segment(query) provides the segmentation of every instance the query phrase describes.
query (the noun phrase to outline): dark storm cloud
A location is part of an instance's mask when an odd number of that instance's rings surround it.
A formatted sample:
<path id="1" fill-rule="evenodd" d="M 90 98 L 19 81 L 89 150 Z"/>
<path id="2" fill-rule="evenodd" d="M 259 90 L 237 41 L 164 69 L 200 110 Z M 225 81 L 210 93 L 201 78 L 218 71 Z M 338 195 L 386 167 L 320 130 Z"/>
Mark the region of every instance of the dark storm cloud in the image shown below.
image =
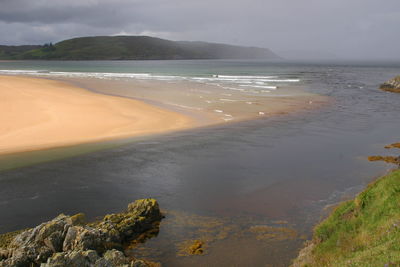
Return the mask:
<path id="1" fill-rule="evenodd" d="M 323 0 L 211 0 L 194 1 L 188 0 L 33 0 L 0 0 L 0 42 L 4 44 L 14 44 L 54 42 L 73 37 L 91 35 L 143 34 L 178 40 L 199 40 L 268 47 L 276 51 L 307 51 L 325 54 L 335 54 L 341 57 L 368 58 L 400 58 L 399 46 L 400 0 L 337 0 L 333 1 Z"/>

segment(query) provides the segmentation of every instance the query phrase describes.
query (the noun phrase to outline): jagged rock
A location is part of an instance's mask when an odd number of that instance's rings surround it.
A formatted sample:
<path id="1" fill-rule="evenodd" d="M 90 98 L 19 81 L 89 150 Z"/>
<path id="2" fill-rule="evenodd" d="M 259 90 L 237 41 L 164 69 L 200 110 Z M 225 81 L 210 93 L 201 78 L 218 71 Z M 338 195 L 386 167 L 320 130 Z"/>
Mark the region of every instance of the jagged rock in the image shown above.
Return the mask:
<path id="1" fill-rule="evenodd" d="M 56 253 L 48 259 L 46 263 L 41 264 L 40 267 L 148 267 L 148 264 L 146 262 L 139 260 L 132 260 L 127 257 L 120 251 L 113 249 L 115 250 L 109 250 L 104 253 L 103 257 L 100 257 L 94 250 L 78 251 L 72 251 L 68 252 Z"/>
<path id="2" fill-rule="evenodd" d="M 53 232 L 50 236 L 44 239 L 44 244 L 54 252 L 57 252 L 62 250 L 64 236 L 62 232 L 56 231 L 58 232 Z"/>
<path id="3" fill-rule="evenodd" d="M 128 265 L 130 264 L 130 260 L 120 251 L 113 249 L 114 250 L 110 250 L 105 253 L 104 252 L 103 258 L 114 265 L 114 266 L 118 266 L 127 264 Z"/>
<path id="4" fill-rule="evenodd" d="M 125 213 L 114 214 L 106 215 L 101 223 L 99 223 L 98 227 L 105 230 L 110 231 L 117 231 L 120 235 L 123 241 L 125 240 L 132 239 L 136 237 L 141 233 L 154 227 L 153 223 L 161 220 L 162 216 L 157 201 L 153 199 L 142 199 L 128 205 L 128 211 Z"/>
<path id="5" fill-rule="evenodd" d="M 400 93 L 400 76 L 398 76 L 384 83 L 380 86 L 380 89 L 386 91 Z"/>
<path id="6" fill-rule="evenodd" d="M 4 259 L 6 259 L 10 257 L 11 257 L 11 255 L 12 251 L 8 249 L 4 249 L 0 248 L 0 261 Z"/>
<path id="7" fill-rule="evenodd" d="M 122 247 L 120 235 L 117 231 L 105 231 L 102 229 L 98 229 L 90 227 L 77 226 L 73 226 L 69 228 L 64 240 L 63 246 L 63 251 L 74 250 L 95 250 L 99 253 L 102 253 L 108 249 L 113 248 L 120 248 Z"/>
<path id="8" fill-rule="evenodd" d="M 87 250 L 85 251 L 72 251 L 66 252 L 56 253 L 48 259 L 46 263 L 43 263 L 39 266 L 44 267 L 90 267 L 95 266 L 95 264 L 100 258 L 96 252 L 92 250 Z"/>
<path id="9" fill-rule="evenodd" d="M 73 225 L 84 225 L 86 222 L 86 217 L 84 213 L 79 213 L 70 217 L 70 223 Z"/>
<path id="10" fill-rule="evenodd" d="M 122 249 L 123 242 L 134 238 L 144 233 L 143 232 L 152 228 L 154 223 L 161 220 L 162 216 L 157 201 L 153 199 L 142 199 L 128 205 L 128 211 L 121 213 L 108 215 L 104 217 L 103 221 L 91 224 L 91 226 L 85 225 L 85 218 L 84 214 L 79 214 L 72 216 L 68 216 L 61 214 L 49 222 L 43 223 L 36 227 L 18 234 L 5 249 L 0 249 L 0 267 L 11 266 L 15 267 L 32 266 L 54 267 L 69 266 L 102 266 L 106 267 L 123 266 L 129 267 L 134 266 L 139 267 L 148 265 L 144 262 L 139 260 L 131 261 L 122 252 L 115 249 Z"/>
<path id="11" fill-rule="evenodd" d="M 6 265 L 4 266 L 28 266 L 32 265 L 35 266 L 46 260 L 55 252 L 61 251 L 61 245 L 65 235 L 64 233 L 65 229 L 69 227 L 67 220 L 68 216 L 60 215 L 51 221 L 42 224 L 32 229 L 23 232 L 15 237 L 11 242 L 9 246 L 7 255 L 3 255 L 4 261 Z"/>

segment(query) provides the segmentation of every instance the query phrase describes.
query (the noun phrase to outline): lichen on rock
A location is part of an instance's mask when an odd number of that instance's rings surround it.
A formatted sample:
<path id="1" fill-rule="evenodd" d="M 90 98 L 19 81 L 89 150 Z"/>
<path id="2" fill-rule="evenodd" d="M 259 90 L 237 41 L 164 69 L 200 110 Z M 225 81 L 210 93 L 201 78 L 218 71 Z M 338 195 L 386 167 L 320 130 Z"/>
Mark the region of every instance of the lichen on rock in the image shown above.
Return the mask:
<path id="1" fill-rule="evenodd" d="M 157 201 L 153 199 L 142 199 L 130 204 L 126 212 L 116 214 L 108 215 L 100 222 L 89 225 L 85 223 L 85 216 L 81 213 L 73 216 L 69 216 L 62 214 L 50 221 L 43 223 L 36 227 L 22 232 L 9 239 L 9 243 L 0 249 L 0 267 L 11 266 L 30 266 L 54 267 L 71 266 L 102 266 L 106 267 L 121 266 L 147 266 L 146 262 L 126 257 L 122 250 L 124 242 L 140 235 L 145 231 L 151 229 L 154 223 L 159 223 L 162 217 Z"/>

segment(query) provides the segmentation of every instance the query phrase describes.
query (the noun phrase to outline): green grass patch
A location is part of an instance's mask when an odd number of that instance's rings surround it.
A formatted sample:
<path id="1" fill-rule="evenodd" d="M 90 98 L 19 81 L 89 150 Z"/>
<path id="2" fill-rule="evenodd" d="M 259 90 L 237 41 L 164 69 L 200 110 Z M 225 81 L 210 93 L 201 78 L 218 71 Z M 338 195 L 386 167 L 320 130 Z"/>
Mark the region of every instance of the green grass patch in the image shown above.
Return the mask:
<path id="1" fill-rule="evenodd" d="M 353 200 L 345 202 L 338 206 L 329 217 L 315 228 L 313 242 L 316 244 L 312 252 L 313 263 L 306 266 L 400 266 L 400 170 L 396 170 L 370 184 L 365 191 L 361 193 Z"/>

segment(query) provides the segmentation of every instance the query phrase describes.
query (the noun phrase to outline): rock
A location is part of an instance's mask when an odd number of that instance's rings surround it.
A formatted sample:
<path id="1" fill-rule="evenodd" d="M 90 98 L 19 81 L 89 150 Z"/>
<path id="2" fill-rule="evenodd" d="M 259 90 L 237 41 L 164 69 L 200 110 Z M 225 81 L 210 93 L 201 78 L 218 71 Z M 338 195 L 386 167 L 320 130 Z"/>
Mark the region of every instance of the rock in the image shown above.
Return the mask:
<path id="1" fill-rule="evenodd" d="M 150 267 L 147 263 L 142 260 L 134 260 L 136 261 L 132 261 L 129 267 Z"/>
<path id="2" fill-rule="evenodd" d="M 380 89 L 386 91 L 398 93 L 400 93 L 400 75 L 384 83 L 380 86 Z"/>
<path id="3" fill-rule="evenodd" d="M 94 250 L 98 252 L 98 253 L 102 253 L 108 249 L 113 248 L 122 248 L 121 239 L 119 233 L 115 231 L 106 231 L 102 229 L 98 229 L 90 227 L 76 226 L 71 226 L 66 234 L 62 248 L 63 251 L 74 250 Z"/>
<path id="4" fill-rule="evenodd" d="M 94 250 L 80 251 L 74 251 L 58 253 L 54 254 L 51 258 L 48 259 L 46 263 L 41 264 L 40 267 L 105 267 L 148 267 L 149 265 L 145 262 L 141 260 L 132 260 L 127 257 L 120 251 L 114 249 L 105 252 L 102 258 Z"/>
<path id="5" fill-rule="evenodd" d="M 84 213 L 79 213 L 70 217 L 70 224 L 75 225 L 84 225 L 86 222 L 86 217 Z"/>
<path id="6" fill-rule="evenodd" d="M 400 143 L 392 143 L 394 144 L 387 145 L 383 148 L 389 149 L 396 148 L 400 148 Z"/>
<path id="7" fill-rule="evenodd" d="M 1 249 L 0 247 L 0 261 L 8 258 L 11 257 L 12 251 L 8 249 Z"/>
<path id="8" fill-rule="evenodd" d="M 45 261 L 55 252 L 61 251 L 65 228 L 67 225 L 66 219 L 70 217 L 64 215 L 60 215 L 51 221 L 42 224 L 32 229 L 23 232 L 17 235 L 11 242 L 8 247 L 8 255 L 3 255 L 3 258 L 6 258 L 6 266 L 26 266 L 31 265 L 35 266 Z"/>
<path id="9" fill-rule="evenodd" d="M 88 250 L 86 251 L 72 251 L 66 252 L 56 253 L 51 257 L 47 261 L 47 262 L 40 265 L 42 267 L 90 267 L 95 265 L 95 264 L 100 258 L 96 252 L 92 250 Z"/>
<path id="10" fill-rule="evenodd" d="M 130 264 L 130 260 L 120 251 L 113 249 L 114 250 L 110 250 L 105 253 L 104 252 L 103 258 L 114 265 L 114 266 L 118 266 L 127 264 L 128 265 Z"/>
<path id="11" fill-rule="evenodd" d="M 154 199 L 141 199 L 129 204 L 128 207 L 128 213 L 132 214 L 132 215 L 144 217 L 147 219 L 152 220 L 160 220 L 162 217 L 157 201 Z"/>
<path id="12" fill-rule="evenodd" d="M 387 163 L 397 164 L 400 165 L 400 157 L 388 156 L 369 156 L 368 159 L 370 161 L 383 161 Z"/>
<path id="13" fill-rule="evenodd" d="M 124 266 L 128 267 L 133 266 L 139 267 L 148 266 L 144 261 L 129 259 L 118 249 L 122 250 L 123 242 L 134 238 L 144 234 L 144 232 L 153 228 L 155 223 L 160 221 L 162 217 L 157 201 L 153 199 L 142 199 L 129 204 L 127 211 L 122 213 L 107 215 L 100 223 L 94 223 L 89 226 L 85 224 L 85 215 L 81 213 L 72 216 L 60 215 L 48 222 L 43 223 L 36 227 L 22 232 L 15 236 L 5 249 L 0 249 L 0 267 L 11 266 L 19 267 L 28 266 L 58 267 L 65 266 L 77 267 L 86 266 L 99 266 L 109 267 Z"/>
<path id="14" fill-rule="evenodd" d="M 128 209 L 126 213 L 123 213 L 106 215 L 101 223 L 99 223 L 98 227 L 105 230 L 110 231 L 115 231 L 119 233 L 123 241 L 135 238 L 141 233 L 150 229 L 154 227 L 153 223 L 162 220 L 162 215 L 160 211 L 158 203 L 155 199 L 142 199 L 128 205 Z"/>
<path id="15" fill-rule="evenodd" d="M 204 242 L 199 240 L 195 240 L 192 245 L 188 248 L 188 253 L 192 255 L 199 255 L 203 254 L 204 250 L 203 249 Z"/>
<path id="16" fill-rule="evenodd" d="M 44 239 L 44 244 L 54 252 L 57 252 L 62 250 L 63 244 L 64 236 L 62 232 L 56 231 L 58 232 L 53 232 L 50 236 Z"/>

